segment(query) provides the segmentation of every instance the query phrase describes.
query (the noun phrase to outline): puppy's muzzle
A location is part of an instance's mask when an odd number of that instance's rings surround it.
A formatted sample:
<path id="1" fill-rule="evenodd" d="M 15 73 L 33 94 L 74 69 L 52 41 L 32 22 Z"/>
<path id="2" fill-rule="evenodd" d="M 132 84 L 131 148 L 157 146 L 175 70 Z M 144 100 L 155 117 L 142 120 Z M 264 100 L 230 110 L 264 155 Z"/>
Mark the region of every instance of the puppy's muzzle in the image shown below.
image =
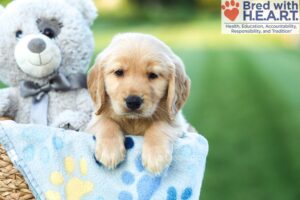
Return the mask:
<path id="1" fill-rule="evenodd" d="M 143 103 L 143 99 L 141 97 L 137 96 L 128 96 L 125 100 L 127 108 L 128 108 L 133 111 L 134 111 L 140 108 Z"/>

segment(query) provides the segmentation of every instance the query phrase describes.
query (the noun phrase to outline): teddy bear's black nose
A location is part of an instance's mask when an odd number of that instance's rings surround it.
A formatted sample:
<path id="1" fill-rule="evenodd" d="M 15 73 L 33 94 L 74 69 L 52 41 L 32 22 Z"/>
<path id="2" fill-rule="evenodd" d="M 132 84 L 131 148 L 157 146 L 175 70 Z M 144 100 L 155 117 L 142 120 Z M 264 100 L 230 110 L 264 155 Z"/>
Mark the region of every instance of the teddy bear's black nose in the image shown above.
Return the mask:
<path id="1" fill-rule="evenodd" d="M 44 42 L 45 41 L 39 38 L 35 38 L 37 39 L 33 39 L 28 43 L 28 47 L 31 52 L 36 53 L 42 53 L 46 48 L 46 43 Z"/>
<path id="2" fill-rule="evenodd" d="M 128 96 L 125 100 L 127 107 L 132 110 L 138 110 L 136 109 L 140 108 L 141 104 L 143 103 L 143 99 L 141 97 L 137 96 Z"/>

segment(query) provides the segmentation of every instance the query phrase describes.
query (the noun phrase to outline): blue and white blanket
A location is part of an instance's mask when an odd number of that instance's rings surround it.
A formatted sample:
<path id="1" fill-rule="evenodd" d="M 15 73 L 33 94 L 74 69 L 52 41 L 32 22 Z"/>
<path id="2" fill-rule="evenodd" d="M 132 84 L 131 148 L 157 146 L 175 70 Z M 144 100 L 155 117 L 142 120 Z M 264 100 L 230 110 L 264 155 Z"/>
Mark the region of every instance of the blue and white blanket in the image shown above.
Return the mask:
<path id="1" fill-rule="evenodd" d="M 10 121 L 0 122 L 0 142 L 5 148 L 14 165 L 21 171 L 29 185 L 36 199 L 61 200 L 77 200 L 81 199 L 92 200 L 192 200 L 199 199 L 205 166 L 206 157 L 208 152 L 208 144 L 205 138 L 195 133 L 186 133 L 183 138 L 178 139 L 174 147 L 173 161 L 170 167 L 160 176 L 153 176 L 145 170 L 141 162 L 141 156 L 143 137 L 133 136 L 126 136 L 125 145 L 128 152 L 126 160 L 115 170 L 110 171 L 104 168 L 101 164 L 96 162 L 93 155 L 95 142 L 92 135 L 89 134 L 35 125 L 20 125 Z"/>

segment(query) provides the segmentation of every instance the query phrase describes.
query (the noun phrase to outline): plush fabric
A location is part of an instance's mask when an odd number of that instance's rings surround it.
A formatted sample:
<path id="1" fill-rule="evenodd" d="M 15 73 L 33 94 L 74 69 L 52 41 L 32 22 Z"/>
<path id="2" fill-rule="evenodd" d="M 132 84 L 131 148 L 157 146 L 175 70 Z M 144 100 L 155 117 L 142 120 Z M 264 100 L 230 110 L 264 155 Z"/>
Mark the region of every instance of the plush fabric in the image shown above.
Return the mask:
<path id="1" fill-rule="evenodd" d="M 9 88 L 0 90 L 0 116 L 9 117 L 20 123 L 29 123 L 33 97 L 24 98 L 20 96 L 19 87 L 21 81 L 32 81 L 40 85 L 48 83 L 48 78 L 53 74 L 40 78 L 35 77 L 36 74 L 45 74 L 27 70 L 26 74 L 19 65 L 24 62 L 17 63 L 16 57 L 21 56 L 28 57 L 29 62 L 42 62 L 43 58 L 48 58 L 53 52 L 54 47 L 60 54 L 60 64 L 55 69 L 66 76 L 78 73 L 86 73 L 88 69 L 93 53 L 94 47 L 93 35 L 90 27 L 97 15 L 96 8 L 92 0 L 17 0 L 12 2 L 4 8 L 0 5 L 0 81 L 6 84 Z M 83 130 L 90 119 L 92 111 L 92 102 L 86 89 L 79 89 L 75 90 L 63 92 L 53 90 L 49 92 L 48 119 L 48 125 L 65 128 L 66 124 L 76 130 L 78 129 Z M 21 50 L 16 51 L 16 47 L 28 37 L 33 38 L 42 38 L 48 36 L 42 31 L 49 26 L 56 32 L 55 37 L 47 40 L 46 50 L 39 54 L 29 53 L 28 45 L 20 46 Z M 36 71 L 44 69 L 47 64 L 42 67 L 35 67 Z M 51 60 L 55 60 L 59 56 L 52 56 Z M 40 54 L 40 59 L 35 58 Z M 50 42 L 52 47 L 49 47 Z"/>
<path id="2" fill-rule="evenodd" d="M 36 198 L 41 199 L 57 200 L 61 199 L 72 200 L 84 199 L 89 200 L 148 200 L 152 199 L 157 200 L 198 200 L 204 172 L 206 158 L 208 150 L 208 143 L 204 137 L 195 133 L 185 133 L 184 137 L 178 139 L 174 147 L 173 161 L 167 170 L 165 170 L 161 176 L 154 176 L 146 171 L 141 162 L 141 156 L 143 137 L 139 136 L 126 136 L 125 140 L 125 144 L 127 151 L 127 159 L 117 167 L 117 169 L 110 171 L 104 168 L 101 164 L 96 162 L 93 155 L 95 142 L 93 136 L 89 134 L 78 132 L 35 125 L 19 125 L 10 121 L 0 123 L 0 142 L 6 149 L 15 166 L 20 170 L 25 177 Z"/>

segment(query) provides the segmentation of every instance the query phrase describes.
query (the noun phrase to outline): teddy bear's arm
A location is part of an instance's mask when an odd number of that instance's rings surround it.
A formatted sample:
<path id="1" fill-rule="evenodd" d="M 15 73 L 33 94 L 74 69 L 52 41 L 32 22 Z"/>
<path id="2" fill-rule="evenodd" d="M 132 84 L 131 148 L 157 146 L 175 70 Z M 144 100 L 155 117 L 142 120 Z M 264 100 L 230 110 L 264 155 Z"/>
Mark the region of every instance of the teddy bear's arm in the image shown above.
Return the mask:
<path id="1" fill-rule="evenodd" d="M 55 120 L 52 125 L 52 126 L 61 128 L 74 130 L 79 131 L 84 131 L 91 118 L 92 113 L 93 109 L 93 105 L 90 97 L 86 89 L 82 89 L 78 91 L 77 96 L 74 107 L 76 108 L 73 110 L 66 110 L 59 114 L 59 115 Z"/>
<path id="2" fill-rule="evenodd" d="M 17 89 L 15 88 L 6 88 L 0 90 L 0 116 L 3 117 L 8 117 L 14 119 L 17 111 L 18 109 L 18 96 Z"/>

